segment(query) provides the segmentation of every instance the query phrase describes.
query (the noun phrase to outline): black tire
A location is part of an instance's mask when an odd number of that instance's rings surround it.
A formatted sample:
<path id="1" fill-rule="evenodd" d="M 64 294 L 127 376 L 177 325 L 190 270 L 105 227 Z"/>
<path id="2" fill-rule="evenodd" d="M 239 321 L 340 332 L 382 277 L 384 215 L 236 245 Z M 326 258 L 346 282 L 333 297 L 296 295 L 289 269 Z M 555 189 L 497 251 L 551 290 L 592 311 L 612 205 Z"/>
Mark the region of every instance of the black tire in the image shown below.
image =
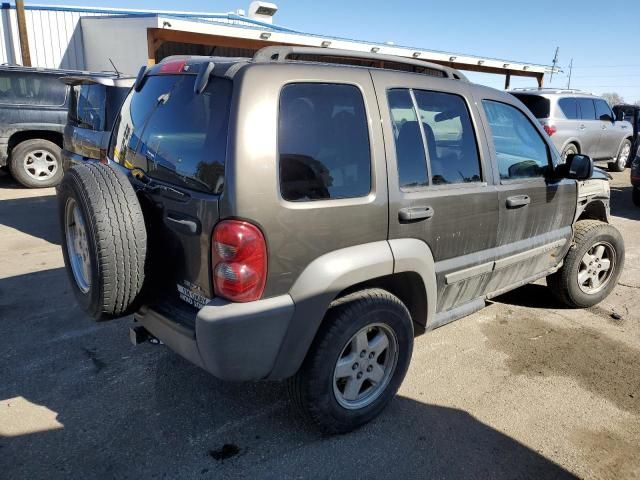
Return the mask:
<path id="1" fill-rule="evenodd" d="M 617 154 L 614 162 L 609 162 L 608 167 L 610 171 L 618 172 L 622 172 L 627 168 L 630 157 L 631 149 L 631 142 L 629 139 L 625 139 L 622 144 Z M 622 152 L 627 148 L 629 153 L 625 156 L 621 156 Z"/>
<path id="2" fill-rule="evenodd" d="M 142 289 L 144 278 L 147 243 L 147 235 L 142 211 L 134 190 L 125 175 L 112 167 L 94 163 L 74 166 L 66 174 L 57 191 L 63 255 L 68 275 L 77 300 L 85 311 L 96 320 L 103 320 L 124 315 L 130 311 Z M 70 249 L 76 251 L 72 238 L 84 238 L 84 251 L 88 253 L 88 273 L 77 277 L 70 259 Z M 75 225 L 69 226 L 69 208 L 77 208 L 85 225 L 84 234 L 74 237 Z M 73 255 L 78 261 L 80 257 Z"/>
<path id="3" fill-rule="evenodd" d="M 32 139 L 21 142 L 11 150 L 10 163 L 10 170 L 13 177 L 24 186 L 30 188 L 42 188 L 55 186 L 60 182 L 64 174 L 62 166 L 61 155 L 61 148 L 53 142 L 42 139 Z M 33 158 L 41 159 L 45 162 L 44 167 L 37 170 L 29 163 Z"/>
<path id="4" fill-rule="evenodd" d="M 561 156 L 563 161 L 566 161 L 566 157 L 570 154 L 579 154 L 578 149 L 576 145 L 572 143 L 569 143 L 563 150 Z"/>
<path id="5" fill-rule="evenodd" d="M 586 308 L 597 304 L 607 297 L 615 287 L 624 266 L 625 256 L 624 242 L 621 235 L 616 228 L 604 222 L 593 220 L 582 220 L 575 224 L 573 244 L 565 257 L 563 265 L 557 272 L 547 277 L 547 284 L 556 298 L 565 305 L 572 308 Z M 578 275 L 583 257 L 596 245 L 602 242 L 611 248 L 615 255 L 610 261 L 612 270 L 601 290 L 593 293 L 588 293 L 582 290 L 579 284 Z"/>
<path id="6" fill-rule="evenodd" d="M 329 311 L 298 373 L 288 381 L 289 393 L 294 405 L 325 434 L 347 433 L 367 423 L 381 412 L 396 393 L 406 374 L 412 353 L 413 345 L 413 324 L 408 310 L 399 299 L 385 290 L 377 289 L 368 289 L 347 296 L 337 301 Z M 340 404 L 334 391 L 334 369 L 338 360 L 352 337 L 369 325 L 382 326 L 394 334 L 397 342 L 395 369 L 390 370 L 386 382 L 381 382 L 379 393 L 370 403 L 360 408 L 347 409 Z"/>
<path id="7" fill-rule="evenodd" d="M 638 187 L 633 187 L 632 190 L 632 200 L 635 206 L 636 206 L 640 207 L 640 188 Z"/>

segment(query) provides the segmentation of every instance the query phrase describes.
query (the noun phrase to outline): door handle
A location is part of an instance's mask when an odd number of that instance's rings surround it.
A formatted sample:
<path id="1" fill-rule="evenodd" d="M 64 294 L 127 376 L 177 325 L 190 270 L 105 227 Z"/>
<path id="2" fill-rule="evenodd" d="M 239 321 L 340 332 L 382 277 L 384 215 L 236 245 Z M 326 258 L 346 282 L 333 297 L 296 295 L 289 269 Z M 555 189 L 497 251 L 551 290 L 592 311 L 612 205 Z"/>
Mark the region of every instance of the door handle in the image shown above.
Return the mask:
<path id="1" fill-rule="evenodd" d="M 603 124 L 601 127 L 601 129 L 606 130 L 607 128 L 607 126 Z"/>
<path id="2" fill-rule="evenodd" d="M 403 208 L 399 210 L 398 215 L 400 222 L 407 223 L 423 220 L 430 219 L 434 214 L 434 210 L 429 206 L 423 206 L 417 207 Z"/>
<path id="3" fill-rule="evenodd" d="M 518 195 L 512 196 L 507 198 L 506 203 L 506 207 L 510 209 L 520 208 L 530 204 L 530 197 L 526 195 Z"/>
<path id="4" fill-rule="evenodd" d="M 585 130 L 586 128 L 587 127 L 583 124 L 580 124 L 579 127 L 580 130 Z"/>

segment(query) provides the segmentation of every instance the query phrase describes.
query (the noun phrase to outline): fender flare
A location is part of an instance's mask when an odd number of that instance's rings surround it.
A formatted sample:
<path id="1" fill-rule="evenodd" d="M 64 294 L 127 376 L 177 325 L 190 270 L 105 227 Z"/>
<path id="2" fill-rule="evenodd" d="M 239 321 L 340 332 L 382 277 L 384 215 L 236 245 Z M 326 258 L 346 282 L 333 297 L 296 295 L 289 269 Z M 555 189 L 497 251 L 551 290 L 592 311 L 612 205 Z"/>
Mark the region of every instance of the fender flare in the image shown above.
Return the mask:
<path id="1" fill-rule="evenodd" d="M 351 286 L 370 280 L 402 272 L 414 272 L 419 274 L 423 281 L 427 298 L 427 324 L 434 320 L 437 296 L 437 291 L 433 256 L 427 244 L 417 239 L 398 239 L 389 241 L 384 240 L 340 249 L 320 256 L 308 265 L 295 282 L 289 293 L 295 305 L 295 309 L 274 364 L 268 379 L 282 379 L 294 375 L 302 363 L 331 304 L 338 294 Z"/>

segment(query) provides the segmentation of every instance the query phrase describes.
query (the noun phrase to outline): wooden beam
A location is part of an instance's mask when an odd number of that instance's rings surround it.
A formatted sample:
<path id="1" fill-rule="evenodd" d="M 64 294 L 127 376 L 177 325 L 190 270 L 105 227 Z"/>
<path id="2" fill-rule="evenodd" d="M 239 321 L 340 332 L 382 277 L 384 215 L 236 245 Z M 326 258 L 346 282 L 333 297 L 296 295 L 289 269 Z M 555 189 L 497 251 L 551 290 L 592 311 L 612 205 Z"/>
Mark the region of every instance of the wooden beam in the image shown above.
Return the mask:
<path id="1" fill-rule="evenodd" d="M 18 28 L 21 51 L 22 60 L 22 64 L 29 67 L 32 66 L 31 61 L 27 29 L 26 24 L 24 5 L 24 0 L 16 0 L 16 9 Z"/>

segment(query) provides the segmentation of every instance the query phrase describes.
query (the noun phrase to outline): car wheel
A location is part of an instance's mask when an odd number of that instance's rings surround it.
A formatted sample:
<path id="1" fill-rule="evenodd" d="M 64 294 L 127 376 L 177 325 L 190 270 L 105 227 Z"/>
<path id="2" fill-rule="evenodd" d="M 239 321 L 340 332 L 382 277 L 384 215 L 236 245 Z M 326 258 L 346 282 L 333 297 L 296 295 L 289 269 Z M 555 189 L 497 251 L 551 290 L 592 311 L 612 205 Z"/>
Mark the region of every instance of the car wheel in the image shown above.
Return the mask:
<path id="1" fill-rule="evenodd" d="M 584 220 L 576 223 L 574 233 L 574 243 L 565 257 L 563 265 L 558 271 L 547 278 L 547 283 L 558 300 L 570 307 L 586 308 L 601 302 L 615 287 L 624 265 L 625 257 L 624 241 L 618 230 L 606 223 L 594 220 Z"/>
<path id="2" fill-rule="evenodd" d="M 609 162 L 609 170 L 617 172 L 621 172 L 625 170 L 627 166 L 629 159 L 631 151 L 631 142 L 629 139 L 625 139 L 621 146 L 617 156 L 614 162 Z"/>
<path id="3" fill-rule="evenodd" d="M 413 346 L 413 324 L 408 310 L 398 298 L 386 291 L 378 289 L 369 289 L 339 299 L 329 311 L 325 320 L 313 343 L 299 372 L 289 380 L 289 392 L 294 404 L 325 433 L 332 434 L 349 432 L 368 422 L 378 415 L 393 397 L 404 378 L 411 358 Z"/>
<path id="4" fill-rule="evenodd" d="M 61 161 L 61 150 L 59 146 L 50 141 L 42 139 L 33 139 L 21 142 L 11 151 L 10 166 L 10 170 L 14 178 L 25 187 L 32 188 L 38 188 L 51 187 L 57 185 L 63 177 L 63 171 Z"/>
<path id="5" fill-rule="evenodd" d="M 573 144 L 568 144 L 564 149 L 561 154 L 563 162 L 566 162 L 566 159 L 568 155 L 572 154 L 576 154 L 579 152 L 578 151 L 577 147 Z"/>
<path id="6" fill-rule="evenodd" d="M 64 177 L 57 191 L 63 254 L 67 272 L 75 295 L 82 308 L 97 321 L 120 316 L 128 313 L 141 291 L 144 279 L 147 241 L 143 215 L 134 190 L 125 176 L 111 167 L 99 164 L 86 164 L 71 168 Z"/>

